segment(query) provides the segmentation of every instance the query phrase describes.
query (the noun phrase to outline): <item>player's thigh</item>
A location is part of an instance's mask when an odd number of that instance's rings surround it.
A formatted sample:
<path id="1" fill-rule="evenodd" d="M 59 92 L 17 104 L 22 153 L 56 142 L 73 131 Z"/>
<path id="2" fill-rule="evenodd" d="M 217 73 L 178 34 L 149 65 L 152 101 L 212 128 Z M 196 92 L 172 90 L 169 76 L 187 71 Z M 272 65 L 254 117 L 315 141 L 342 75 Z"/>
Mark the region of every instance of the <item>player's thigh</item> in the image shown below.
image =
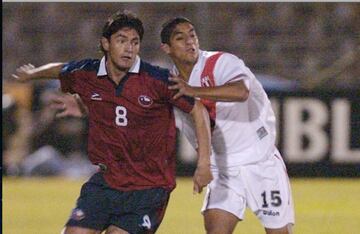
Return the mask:
<path id="1" fill-rule="evenodd" d="M 82 231 L 86 234 L 86 229 L 91 230 L 96 230 L 100 231 L 105 229 L 109 224 L 109 200 L 106 195 L 106 184 L 101 174 L 95 174 L 82 186 L 79 198 L 77 199 L 76 206 L 73 210 L 66 224 L 67 230 L 74 231 L 74 233 Z"/>
<path id="2" fill-rule="evenodd" d="M 235 215 L 226 211 L 219 209 L 208 209 L 203 213 L 204 217 L 204 223 L 207 234 L 231 234 L 235 228 L 237 223 L 240 220 Z"/>
<path id="3" fill-rule="evenodd" d="M 124 197 L 116 199 L 116 195 L 111 201 L 111 210 L 110 225 L 116 226 L 118 228 L 126 231 L 130 233 L 155 233 L 162 221 L 169 200 L 170 192 L 162 188 L 154 188 L 150 189 L 140 190 L 126 192 Z"/>
<path id="4" fill-rule="evenodd" d="M 101 231 L 81 227 L 71 226 L 67 226 L 69 227 L 65 227 L 62 231 L 61 234 L 101 234 Z"/>
<path id="5" fill-rule="evenodd" d="M 223 171 L 212 170 L 214 178 L 207 187 L 207 189 L 203 204 L 201 211 L 204 215 L 205 210 L 215 209 L 219 209 L 235 215 L 239 220 L 243 219 L 246 208 L 246 192 L 241 176 L 241 171 L 239 168 L 234 170 L 221 170 Z"/>
<path id="6" fill-rule="evenodd" d="M 292 225 L 294 222 L 294 211 L 290 185 L 285 166 L 279 153 L 276 150 L 273 155 L 270 156 L 268 160 L 261 162 L 256 165 L 247 166 L 243 172 L 243 179 L 246 184 L 246 188 L 248 192 L 247 200 L 249 208 L 255 213 L 265 228 L 272 229 L 279 229 L 291 223 Z"/>
<path id="7" fill-rule="evenodd" d="M 243 219 L 246 208 L 246 198 L 245 200 L 246 193 L 241 176 L 241 169 L 238 168 L 233 170 L 220 170 L 222 171 L 213 170 L 213 174 L 214 178 L 208 186 L 203 205 L 202 210 L 204 217 L 204 222 L 207 233 L 232 233 L 238 221 Z"/>
<path id="8" fill-rule="evenodd" d="M 129 234 L 128 232 L 120 228 L 113 225 L 110 225 L 107 229 L 105 233 L 106 234 Z"/>

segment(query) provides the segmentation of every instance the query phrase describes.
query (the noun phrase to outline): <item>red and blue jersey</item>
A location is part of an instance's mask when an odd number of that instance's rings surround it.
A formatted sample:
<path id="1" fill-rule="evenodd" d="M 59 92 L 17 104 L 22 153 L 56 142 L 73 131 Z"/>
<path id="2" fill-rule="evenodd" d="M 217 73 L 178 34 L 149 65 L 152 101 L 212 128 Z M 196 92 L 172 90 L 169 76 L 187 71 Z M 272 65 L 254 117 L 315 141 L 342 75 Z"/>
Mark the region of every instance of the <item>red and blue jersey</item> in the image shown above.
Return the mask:
<path id="1" fill-rule="evenodd" d="M 168 90 L 169 80 L 169 71 L 149 64 L 137 57 L 136 61 L 127 74 L 118 85 L 108 77 L 105 67 L 105 60 L 91 59 L 66 63 L 63 67 L 60 76 L 62 92 L 78 93 L 89 110 L 88 157 L 93 164 L 102 164 L 106 166 L 104 177 L 106 181 L 111 187 L 124 191 L 161 187 L 172 190 L 175 186 L 176 132 L 173 105 L 187 113 L 191 111 L 194 105 L 194 99 L 187 97 L 182 97 L 176 100 L 172 98 L 176 91 Z"/>

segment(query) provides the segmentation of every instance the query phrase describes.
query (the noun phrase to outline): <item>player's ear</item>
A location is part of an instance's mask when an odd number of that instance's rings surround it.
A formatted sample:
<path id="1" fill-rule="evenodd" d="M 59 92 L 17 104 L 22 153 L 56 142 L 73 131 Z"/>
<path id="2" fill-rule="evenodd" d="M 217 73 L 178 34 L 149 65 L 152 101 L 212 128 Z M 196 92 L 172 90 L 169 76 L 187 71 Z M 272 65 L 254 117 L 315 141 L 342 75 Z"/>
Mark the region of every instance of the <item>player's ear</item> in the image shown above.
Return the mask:
<path id="1" fill-rule="evenodd" d="M 170 49 L 169 45 L 165 43 L 161 43 L 160 47 L 162 51 L 163 50 L 166 54 L 170 54 Z"/>
<path id="2" fill-rule="evenodd" d="M 109 40 L 107 38 L 103 37 L 102 36 L 100 43 L 101 41 L 101 45 L 102 47 L 106 52 L 109 51 Z"/>

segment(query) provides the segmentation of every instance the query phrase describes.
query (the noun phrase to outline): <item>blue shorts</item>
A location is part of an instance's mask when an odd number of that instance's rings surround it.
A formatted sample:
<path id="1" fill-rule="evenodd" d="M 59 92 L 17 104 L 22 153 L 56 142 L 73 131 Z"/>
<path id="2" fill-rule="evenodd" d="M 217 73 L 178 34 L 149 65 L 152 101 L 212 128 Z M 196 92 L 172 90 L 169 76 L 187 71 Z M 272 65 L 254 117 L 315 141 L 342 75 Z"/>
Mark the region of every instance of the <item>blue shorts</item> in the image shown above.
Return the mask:
<path id="1" fill-rule="evenodd" d="M 170 192 L 162 188 L 155 188 L 143 190 L 137 190 L 125 192 L 113 189 L 108 186 L 103 177 L 101 172 L 95 174 L 82 186 L 80 196 L 77 201 L 76 207 L 72 212 L 66 226 L 77 226 L 101 231 L 105 230 L 108 226 L 113 225 L 118 227 L 132 234 L 149 233 L 155 233 L 162 220 L 168 203 Z"/>

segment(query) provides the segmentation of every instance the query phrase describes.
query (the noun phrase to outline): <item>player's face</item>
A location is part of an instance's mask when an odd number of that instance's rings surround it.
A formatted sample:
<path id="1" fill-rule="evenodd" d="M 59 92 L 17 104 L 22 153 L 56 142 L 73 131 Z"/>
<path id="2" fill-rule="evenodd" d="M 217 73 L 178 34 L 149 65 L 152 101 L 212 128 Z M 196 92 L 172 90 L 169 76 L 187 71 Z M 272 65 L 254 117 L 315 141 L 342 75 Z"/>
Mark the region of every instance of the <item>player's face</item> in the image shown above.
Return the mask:
<path id="1" fill-rule="evenodd" d="M 104 49 L 108 52 L 108 58 L 114 67 L 120 70 L 124 70 L 126 71 L 130 69 L 135 62 L 136 56 L 139 52 L 140 48 L 140 38 L 136 30 L 126 27 L 121 29 L 117 32 L 111 35 L 110 40 L 106 40 L 105 45 L 103 44 Z"/>
<path id="2" fill-rule="evenodd" d="M 190 64 L 196 64 L 199 54 L 199 43 L 197 35 L 194 28 L 191 24 L 187 23 L 179 23 L 175 28 L 170 38 L 169 53 L 170 57 L 179 62 Z"/>

